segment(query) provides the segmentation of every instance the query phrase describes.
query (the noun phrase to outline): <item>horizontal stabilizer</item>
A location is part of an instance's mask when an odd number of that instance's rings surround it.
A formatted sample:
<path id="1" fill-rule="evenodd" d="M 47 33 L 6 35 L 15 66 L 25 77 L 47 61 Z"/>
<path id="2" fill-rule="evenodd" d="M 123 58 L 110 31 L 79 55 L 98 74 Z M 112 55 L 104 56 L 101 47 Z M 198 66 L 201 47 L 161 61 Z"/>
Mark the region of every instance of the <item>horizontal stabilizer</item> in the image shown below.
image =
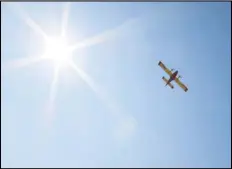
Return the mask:
<path id="1" fill-rule="evenodd" d="M 168 81 L 165 77 L 163 77 L 161 78 L 165 81 L 166 85 Z M 170 83 L 168 84 L 170 88 L 171 87 L 173 90 L 174 86 Z"/>

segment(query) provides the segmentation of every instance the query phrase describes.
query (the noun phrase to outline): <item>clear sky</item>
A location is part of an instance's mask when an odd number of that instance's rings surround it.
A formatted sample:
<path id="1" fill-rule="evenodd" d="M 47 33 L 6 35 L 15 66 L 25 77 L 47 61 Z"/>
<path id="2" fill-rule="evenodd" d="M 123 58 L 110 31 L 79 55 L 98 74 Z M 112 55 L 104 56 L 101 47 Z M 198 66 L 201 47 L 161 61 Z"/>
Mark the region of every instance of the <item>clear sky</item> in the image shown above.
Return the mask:
<path id="1" fill-rule="evenodd" d="M 231 167 L 231 57 L 231 12 L 230 3 L 108 3 L 38 3 L 1 3 L 1 107 L 1 167 L 8 167 Z M 71 67 L 60 68 L 57 74 L 52 63 L 45 60 L 31 64 L 22 64 L 41 56 L 45 50 L 43 33 L 50 37 L 60 35 L 63 29 L 70 45 L 82 42 L 82 48 L 75 48 L 72 54 L 76 66 L 82 73 Z M 189 88 L 189 92 L 185 92 L 173 81 L 174 89 L 165 86 L 162 76 L 169 77 L 157 64 L 160 59 L 166 66 L 178 70 L 182 76 L 182 82 Z"/>

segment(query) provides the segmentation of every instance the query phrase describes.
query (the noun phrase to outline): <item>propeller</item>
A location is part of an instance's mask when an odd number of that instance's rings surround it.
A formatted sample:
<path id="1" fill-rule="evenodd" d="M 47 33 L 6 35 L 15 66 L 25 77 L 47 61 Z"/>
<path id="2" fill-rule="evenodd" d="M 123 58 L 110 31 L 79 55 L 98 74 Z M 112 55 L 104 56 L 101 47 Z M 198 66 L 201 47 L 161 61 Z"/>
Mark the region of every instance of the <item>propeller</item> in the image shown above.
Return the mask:
<path id="1" fill-rule="evenodd" d="M 178 77 L 179 79 L 183 77 L 179 75 Z"/>

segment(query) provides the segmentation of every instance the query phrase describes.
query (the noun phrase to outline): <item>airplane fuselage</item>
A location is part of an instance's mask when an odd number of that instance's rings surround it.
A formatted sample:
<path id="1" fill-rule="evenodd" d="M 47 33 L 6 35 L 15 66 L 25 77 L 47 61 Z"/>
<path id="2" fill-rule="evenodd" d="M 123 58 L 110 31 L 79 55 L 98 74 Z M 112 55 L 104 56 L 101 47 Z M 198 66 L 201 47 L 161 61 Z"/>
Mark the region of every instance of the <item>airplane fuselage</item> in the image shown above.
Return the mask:
<path id="1" fill-rule="evenodd" d="M 166 82 L 166 87 L 171 81 L 175 80 L 176 77 L 178 73 L 178 71 L 175 71 L 170 77 L 167 83 Z"/>

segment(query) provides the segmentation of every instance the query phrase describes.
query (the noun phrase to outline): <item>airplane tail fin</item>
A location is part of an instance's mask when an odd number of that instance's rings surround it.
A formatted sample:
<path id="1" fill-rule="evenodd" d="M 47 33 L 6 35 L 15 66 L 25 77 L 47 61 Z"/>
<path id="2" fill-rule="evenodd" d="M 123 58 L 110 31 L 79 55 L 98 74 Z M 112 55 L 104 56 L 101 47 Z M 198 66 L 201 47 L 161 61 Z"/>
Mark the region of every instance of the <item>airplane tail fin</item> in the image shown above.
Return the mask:
<path id="1" fill-rule="evenodd" d="M 166 82 L 166 85 L 165 86 L 169 85 L 169 88 L 170 86 L 173 90 L 174 87 L 171 83 L 167 84 L 168 80 L 164 77 L 161 78 Z"/>

